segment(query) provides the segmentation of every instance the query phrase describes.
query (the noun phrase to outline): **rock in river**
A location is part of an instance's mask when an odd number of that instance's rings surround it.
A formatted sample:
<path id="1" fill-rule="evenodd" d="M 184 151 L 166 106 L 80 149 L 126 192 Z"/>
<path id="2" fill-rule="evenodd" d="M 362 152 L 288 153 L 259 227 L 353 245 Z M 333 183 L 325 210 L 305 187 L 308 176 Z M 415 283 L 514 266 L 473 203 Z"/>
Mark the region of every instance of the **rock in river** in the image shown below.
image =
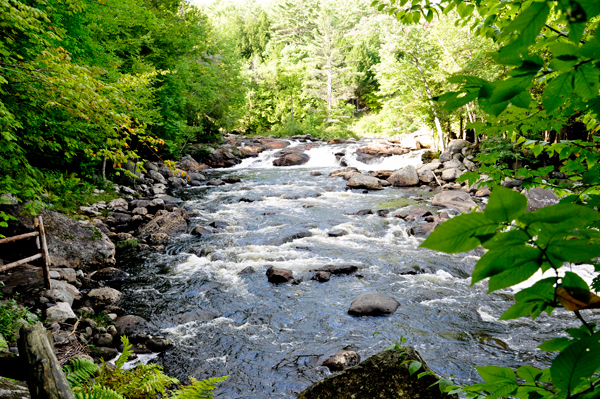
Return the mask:
<path id="1" fill-rule="evenodd" d="M 418 372 L 430 371 L 427 365 L 417 352 L 411 347 L 404 347 L 400 349 L 386 350 L 370 357 L 358 365 L 328 377 L 312 385 L 299 395 L 297 399 L 322 399 L 341 398 L 364 399 L 386 398 L 405 399 L 457 399 L 456 395 L 441 394 L 438 384 L 439 378 L 431 373 L 425 375 L 420 378 L 409 373 L 409 368 L 413 361 L 419 361 L 422 365 Z"/>
<path id="2" fill-rule="evenodd" d="M 409 186 L 413 186 L 419 184 L 419 178 L 415 167 L 411 165 L 405 167 L 400 169 L 392 174 L 387 180 L 394 186 L 400 187 Z"/>
<path id="3" fill-rule="evenodd" d="M 394 313 L 400 305 L 395 299 L 385 295 L 377 293 L 370 293 L 361 295 L 353 301 L 347 313 L 354 316 L 375 316 L 388 315 Z"/>
<path id="4" fill-rule="evenodd" d="M 443 191 L 435 195 L 432 200 L 432 206 L 439 206 L 455 208 L 465 212 L 469 212 L 474 209 L 477 205 L 471 198 L 469 194 L 462 191 Z"/>
<path id="5" fill-rule="evenodd" d="M 354 189 L 382 190 L 383 188 L 379 179 L 375 177 L 362 175 L 363 174 L 355 174 L 347 181 L 347 186 Z"/>
<path id="6" fill-rule="evenodd" d="M 277 284 L 292 282 L 294 279 L 292 271 L 285 269 L 274 268 L 272 266 L 267 269 L 266 274 L 268 278 L 268 281 L 272 283 Z"/>

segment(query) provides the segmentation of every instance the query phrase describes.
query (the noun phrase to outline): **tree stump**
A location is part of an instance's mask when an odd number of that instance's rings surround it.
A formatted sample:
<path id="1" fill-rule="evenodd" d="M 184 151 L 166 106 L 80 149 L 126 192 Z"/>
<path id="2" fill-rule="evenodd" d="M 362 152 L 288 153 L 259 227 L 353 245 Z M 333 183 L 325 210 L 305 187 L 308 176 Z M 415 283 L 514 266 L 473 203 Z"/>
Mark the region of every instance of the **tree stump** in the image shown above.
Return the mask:
<path id="1" fill-rule="evenodd" d="M 45 328 L 38 322 L 33 325 L 26 324 L 22 326 L 18 343 L 19 354 L 27 368 L 27 382 L 32 399 L 76 399 L 58 361 L 53 348 L 47 337 Z"/>

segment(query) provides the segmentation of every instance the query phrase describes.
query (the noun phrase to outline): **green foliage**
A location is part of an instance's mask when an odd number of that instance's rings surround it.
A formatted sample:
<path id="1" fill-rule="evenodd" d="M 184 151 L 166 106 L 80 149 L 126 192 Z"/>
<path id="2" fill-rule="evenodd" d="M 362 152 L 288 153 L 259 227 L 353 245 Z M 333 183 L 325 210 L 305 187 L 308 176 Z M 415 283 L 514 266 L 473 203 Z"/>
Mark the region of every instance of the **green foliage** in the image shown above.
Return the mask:
<path id="1" fill-rule="evenodd" d="M 97 375 L 100 370 L 100 367 L 92 361 L 88 359 L 82 358 L 76 358 L 71 360 L 72 365 L 63 367 L 63 370 L 69 383 L 72 388 L 80 387 L 85 384 L 91 379 Z"/>
<path id="2" fill-rule="evenodd" d="M 131 370 L 127 370 L 123 367 L 133 352 L 127 336 L 122 336 L 123 351 L 115 361 L 116 368 L 112 370 L 105 364 L 101 367 L 86 359 L 72 359 L 72 366 L 67 366 L 63 368 L 77 399 L 148 399 L 169 396 L 182 399 L 196 399 L 214 398 L 213 392 L 219 383 L 226 380 L 228 376 L 198 380 L 190 378 L 191 384 L 172 391 L 167 389 L 180 382 L 176 379 L 168 376 L 162 371 L 162 367 L 156 364 L 139 364 Z"/>
<path id="3" fill-rule="evenodd" d="M 19 306 L 14 299 L 3 299 L 0 303 L 0 335 L 3 336 L 7 343 L 14 343 L 18 337 L 19 329 L 23 323 L 31 323 L 34 321 L 29 319 L 28 308 Z"/>
<path id="4" fill-rule="evenodd" d="M 209 399 L 214 397 L 213 391 L 217 388 L 217 384 L 226 380 L 230 376 L 222 376 L 224 377 L 211 378 L 204 380 L 197 380 L 191 376 L 190 379 L 191 384 L 183 387 L 178 390 L 173 392 L 172 397 L 175 399 Z"/>
<path id="5" fill-rule="evenodd" d="M 423 247 L 446 252 L 463 252 L 482 245 L 487 251 L 477 263 L 472 275 L 472 284 L 488 278 L 490 292 L 522 283 L 539 270 L 553 270 L 554 276 L 540 280 L 530 287 L 522 290 L 515 295 L 516 303 L 502 315 L 501 321 L 526 316 L 537 317 L 544 311 L 550 314 L 558 306 L 574 312 L 583 324 L 581 328 L 566 330 L 572 338 L 556 338 L 540 345 L 540 349 L 559 352 L 549 369 L 540 370 L 525 365 L 516 371 L 508 368 L 488 366 L 476 368 L 485 382 L 465 387 L 449 387 L 452 393 L 463 392 L 469 397 L 479 397 L 482 393 L 489 398 L 515 397 L 524 398 L 593 398 L 599 391 L 596 373 L 600 371 L 600 336 L 595 330 L 595 324 L 585 322 L 578 311 L 600 307 L 600 299 L 582 278 L 572 271 L 564 271 L 564 264 L 588 262 L 600 255 L 600 234 L 595 226 L 600 219 L 600 212 L 591 204 L 560 204 L 526 212 L 527 200 L 525 196 L 507 188 L 495 186 L 485 211 L 460 215 L 442 224 L 422 243 Z"/>

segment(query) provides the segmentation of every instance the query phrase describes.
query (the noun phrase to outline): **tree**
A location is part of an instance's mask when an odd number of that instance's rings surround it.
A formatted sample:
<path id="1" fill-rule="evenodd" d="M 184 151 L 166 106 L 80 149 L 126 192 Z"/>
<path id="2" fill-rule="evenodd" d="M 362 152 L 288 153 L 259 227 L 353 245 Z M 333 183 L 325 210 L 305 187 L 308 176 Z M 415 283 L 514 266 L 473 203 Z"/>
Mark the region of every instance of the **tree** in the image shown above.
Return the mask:
<path id="1" fill-rule="evenodd" d="M 441 95 L 438 99 L 449 112 L 475 101 L 487 115 L 485 120 L 477 124 L 478 134 L 510 138 L 515 152 L 539 158 L 543 155 L 546 166 L 534 168 L 532 164 L 511 169 L 498 167 L 499 151 L 479 155 L 486 171 L 492 172 L 487 184 L 498 183 L 508 176 L 522 178 L 526 188 L 536 185 L 552 188 L 563 197 L 558 205 L 526 213 L 527 201 L 523 195 L 495 185 L 485 211 L 462 215 L 444 223 L 423 243 L 424 247 L 447 252 L 463 252 L 481 245 L 489 251 L 481 257 L 472 275 L 472 283 L 489 278 L 490 291 L 510 287 L 526 280 L 538 270 L 552 272 L 550 276 L 515 294 L 516 303 L 503 314 L 502 320 L 531 315 L 534 319 L 544 311 L 550 314 L 557 306 L 572 311 L 582 324 L 580 328 L 566 330 L 570 337 L 560 337 L 541 344 L 539 349 L 558 352 L 550 367 L 544 370 L 523 366 L 516 370 L 492 366 L 477 368 L 485 382 L 462 388 L 452 387 L 451 392 L 463 392 L 469 397 L 570 398 L 595 398 L 600 396 L 600 334 L 593 323 L 585 319 L 581 311 L 599 308 L 600 276 L 596 275 L 591 285 L 574 272 L 563 269 L 574 263 L 593 263 L 598 274 L 600 267 L 594 261 L 600 254 L 600 161 L 598 132 L 600 109 L 599 84 L 600 48 L 598 29 L 600 4 L 591 0 L 550 1 L 476 1 L 446 0 L 438 4 L 402 1 L 397 8 L 395 2 L 379 4 L 378 8 L 405 22 L 417 22 L 424 16 L 429 22 L 437 11 L 446 13 L 456 7 L 459 16 L 455 23 L 473 23 L 472 28 L 476 34 L 493 38 L 500 47 L 493 55 L 494 61 L 508 71 L 496 81 L 462 75 L 450 78 L 449 82 L 460 86 L 459 90 Z M 538 137 L 548 137 L 550 131 L 579 124 L 580 130 L 563 134 L 564 140 L 543 141 Z M 472 181 L 482 177 L 477 173 L 465 177 Z"/>

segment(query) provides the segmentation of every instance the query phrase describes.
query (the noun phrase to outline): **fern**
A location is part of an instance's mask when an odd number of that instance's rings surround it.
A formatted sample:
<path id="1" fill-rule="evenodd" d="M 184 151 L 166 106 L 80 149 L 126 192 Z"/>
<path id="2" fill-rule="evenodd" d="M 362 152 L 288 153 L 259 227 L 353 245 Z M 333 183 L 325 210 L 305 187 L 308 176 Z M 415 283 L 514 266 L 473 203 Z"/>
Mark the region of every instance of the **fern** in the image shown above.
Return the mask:
<path id="1" fill-rule="evenodd" d="M 172 399 L 211 399 L 215 396 L 212 391 L 217 388 L 217 384 L 226 380 L 230 376 L 225 376 L 221 377 L 211 378 L 204 380 L 197 380 L 191 376 L 190 378 L 191 384 L 183 387 L 180 389 L 172 392 Z"/>
<path id="2" fill-rule="evenodd" d="M 72 388 L 79 387 L 88 383 L 88 381 L 92 378 L 97 374 L 99 370 L 99 366 L 92 361 L 87 359 L 79 358 L 81 359 L 71 359 L 72 366 L 67 366 L 63 367 L 63 371 L 65 372 L 67 380 Z"/>
<path id="3" fill-rule="evenodd" d="M 123 350 L 121 354 L 115 362 L 116 366 L 116 372 L 120 371 L 124 364 L 125 364 L 132 353 L 132 346 L 129 342 L 127 336 L 123 335 L 121 338 L 121 342 L 122 342 L 124 346 Z"/>
<path id="4" fill-rule="evenodd" d="M 122 395 L 107 387 L 99 384 L 96 384 L 84 390 L 82 389 L 78 389 L 74 390 L 74 394 L 76 399 L 125 399 Z"/>

